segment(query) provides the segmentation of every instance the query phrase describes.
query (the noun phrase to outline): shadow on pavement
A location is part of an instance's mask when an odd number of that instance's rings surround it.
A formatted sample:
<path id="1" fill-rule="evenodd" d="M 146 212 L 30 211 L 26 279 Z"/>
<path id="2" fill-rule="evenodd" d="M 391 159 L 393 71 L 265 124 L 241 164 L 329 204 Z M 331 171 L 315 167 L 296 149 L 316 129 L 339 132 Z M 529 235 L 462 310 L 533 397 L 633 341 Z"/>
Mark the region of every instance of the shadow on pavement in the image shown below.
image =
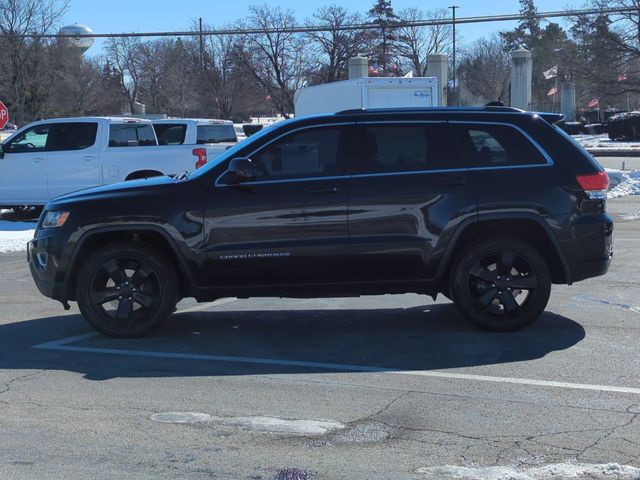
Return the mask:
<path id="1" fill-rule="evenodd" d="M 532 326 L 517 332 L 498 334 L 479 331 L 464 320 L 452 304 L 435 304 L 410 309 L 314 310 L 278 310 L 258 311 L 248 310 L 177 313 L 152 337 L 130 340 L 118 340 L 98 335 L 68 344 L 74 347 L 117 349 L 151 352 L 247 357 L 377 367 L 389 370 L 435 370 L 525 361 L 541 358 L 551 352 L 571 348 L 586 336 L 581 325 L 568 318 L 547 312 Z M 244 375 L 278 373 L 304 373 L 335 370 L 284 365 L 274 365 L 108 354 L 89 352 L 44 350 L 29 348 L 35 345 L 84 333 L 90 331 L 79 314 L 31 320 L 0 326 L 0 369 L 44 369 L 74 371 L 96 380 L 118 377 L 151 377 Z"/>

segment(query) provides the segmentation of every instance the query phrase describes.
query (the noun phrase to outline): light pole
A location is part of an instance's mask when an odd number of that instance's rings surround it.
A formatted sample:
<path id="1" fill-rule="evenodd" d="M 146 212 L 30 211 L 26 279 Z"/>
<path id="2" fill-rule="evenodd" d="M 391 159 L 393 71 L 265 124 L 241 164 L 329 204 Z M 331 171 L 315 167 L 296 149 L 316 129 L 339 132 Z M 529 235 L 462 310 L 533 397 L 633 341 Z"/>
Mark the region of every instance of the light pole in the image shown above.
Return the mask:
<path id="1" fill-rule="evenodd" d="M 459 93 L 456 86 L 456 10 L 459 6 L 454 5 L 449 7 L 452 11 L 452 26 L 453 40 L 452 65 L 452 87 L 458 98 L 458 104 L 461 105 L 461 101 Z"/>

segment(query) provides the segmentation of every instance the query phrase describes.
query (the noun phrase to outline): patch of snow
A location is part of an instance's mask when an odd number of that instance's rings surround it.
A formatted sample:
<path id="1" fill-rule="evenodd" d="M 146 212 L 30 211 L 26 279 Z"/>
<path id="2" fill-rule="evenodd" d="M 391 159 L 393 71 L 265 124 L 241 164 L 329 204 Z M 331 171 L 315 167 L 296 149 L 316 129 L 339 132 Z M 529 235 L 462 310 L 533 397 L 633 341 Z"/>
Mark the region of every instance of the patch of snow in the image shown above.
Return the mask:
<path id="1" fill-rule="evenodd" d="M 607 194 L 607 198 L 615 198 L 630 195 L 640 195 L 640 170 L 624 170 L 626 171 L 611 169 L 606 169 L 608 175 L 610 180 L 610 188 Z"/>
<path id="2" fill-rule="evenodd" d="M 640 480 L 640 468 L 612 463 L 606 464 L 583 464 L 563 463 L 561 464 L 553 464 L 536 467 L 517 467 L 501 466 L 474 468 L 458 466 L 425 467 L 418 469 L 418 473 L 424 474 L 432 478 L 443 479 L 474 480 L 558 480 L 588 478 L 593 480 L 606 479 L 629 480 Z"/>
<path id="3" fill-rule="evenodd" d="M 0 219 L 0 253 L 4 253 L 25 251 L 27 242 L 33 238 L 35 226 L 35 222 L 24 222 L 2 221 Z"/>
<path id="4" fill-rule="evenodd" d="M 608 150 L 615 151 L 636 151 L 640 152 L 640 141 L 622 141 L 609 139 L 607 134 L 579 134 L 572 137 L 581 144 L 586 150 L 593 151 L 595 150 L 599 152 Z"/>
<path id="5" fill-rule="evenodd" d="M 295 420 L 283 419 L 275 417 L 256 416 L 250 417 L 216 417 L 205 413 L 185 412 L 165 412 L 153 414 L 150 418 L 155 421 L 162 423 L 189 424 L 219 424 L 257 431 L 272 433 L 303 435 L 323 435 L 332 431 L 344 429 L 345 425 L 339 422 L 324 420 Z"/>

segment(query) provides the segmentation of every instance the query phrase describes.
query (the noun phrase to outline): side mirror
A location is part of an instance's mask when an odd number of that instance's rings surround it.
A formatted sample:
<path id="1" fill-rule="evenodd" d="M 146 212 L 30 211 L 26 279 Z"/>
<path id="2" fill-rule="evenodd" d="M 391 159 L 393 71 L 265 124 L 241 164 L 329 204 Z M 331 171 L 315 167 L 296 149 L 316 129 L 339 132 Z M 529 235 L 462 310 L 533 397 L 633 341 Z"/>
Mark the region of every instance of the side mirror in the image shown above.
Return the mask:
<path id="1" fill-rule="evenodd" d="M 237 158 L 233 158 L 230 162 L 224 177 L 225 183 L 232 185 L 246 181 L 254 180 L 256 176 L 254 165 L 250 158 L 242 157 Z"/>

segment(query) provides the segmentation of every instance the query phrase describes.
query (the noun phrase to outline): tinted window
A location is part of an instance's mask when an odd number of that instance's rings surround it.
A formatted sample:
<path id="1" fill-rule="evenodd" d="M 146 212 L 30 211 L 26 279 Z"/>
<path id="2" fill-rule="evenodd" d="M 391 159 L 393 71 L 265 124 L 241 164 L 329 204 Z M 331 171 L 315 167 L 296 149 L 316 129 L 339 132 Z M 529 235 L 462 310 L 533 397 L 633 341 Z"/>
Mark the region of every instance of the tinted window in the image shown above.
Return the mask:
<path id="1" fill-rule="evenodd" d="M 97 123 L 59 123 L 57 124 L 52 124 L 50 128 L 50 133 L 47 145 L 47 150 L 54 151 L 64 151 L 85 149 L 94 145 L 96 140 L 97 128 Z"/>
<path id="2" fill-rule="evenodd" d="M 150 124 L 136 123 L 128 123 L 126 124 L 113 124 L 110 126 L 109 147 L 121 147 L 142 146 L 157 145 L 153 128 Z"/>
<path id="3" fill-rule="evenodd" d="M 233 124 L 218 124 L 214 125 L 199 125 L 197 128 L 197 143 L 200 144 L 226 142 L 236 142 L 237 140 L 236 133 Z"/>
<path id="4" fill-rule="evenodd" d="M 23 132 L 18 134 L 3 146 L 5 152 L 10 153 L 17 153 L 41 151 L 45 151 L 49 134 L 50 125 L 39 125 L 30 128 Z"/>
<path id="5" fill-rule="evenodd" d="M 340 128 L 318 128 L 288 135 L 281 139 L 276 141 L 251 157 L 257 169 L 258 179 L 272 179 L 310 177 L 316 177 L 337 174 L 339 170 L 337 155 L 341 135 Z"/>
<path id="6" fill-rule="evenodd" d="M 361 128 L 359 134 L 359 140 L 355 142 L 356 150 L 349 157 L 352 163 L 352 168 L 355 173 L 376 173 L 414 171 L 459 168 L 464 167 L 460 152 L 446 124 L 400 124 L 398 125 L 368 125 Z"/>
<path id="7" fill-rule="evenodd" d="M 187 128 L 186 124 L 168 124 L 165 123 L 161 124 L 154 124 L 153 127 L 155 131 L 159 145 L 180 145 L 184 143 Z"/>
<path id="8" fill-rule="evenodd" d="M 455 130 L 468 163 L 470 167 L 545 164 L 546 160 L 539 150 L 518 130 L 507 125 L 494 125 L 471 124 L 467 125 L 457 125 L 453 127 Z"/>

